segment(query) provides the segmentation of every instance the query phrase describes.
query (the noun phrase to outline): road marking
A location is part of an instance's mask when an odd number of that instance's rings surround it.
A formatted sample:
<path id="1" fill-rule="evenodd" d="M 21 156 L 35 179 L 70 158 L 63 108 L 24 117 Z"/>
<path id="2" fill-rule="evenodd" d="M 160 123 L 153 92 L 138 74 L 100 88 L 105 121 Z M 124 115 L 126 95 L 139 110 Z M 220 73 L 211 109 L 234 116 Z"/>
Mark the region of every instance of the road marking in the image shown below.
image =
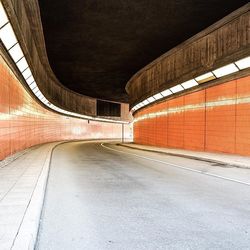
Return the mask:
<path id="1" fill-rule="evenodd" d="M 194 169 L 182 166 L 176 164 L 170 163 L 163 161 L 139 155 L 136 154 L 123 151 L 122 151 L 108 147 L 109 146 L 104 145 L 104 143 L 101 143 L 101 146 L 109 150 L 112 150 L 120 153 L 132 155 L 137 157 L 140 158 L 156 162 L 167 165 L 177 168 L 189 171 L 194 172 L 201 174 L 206 175 L 217 178 L 223 179 L 229 181 L 235 182 L 240 184 L 244 184 L 245 185 L 250 186 L 250 183 L 245 182 L 234 179 L 229 178 L 214 174 L 210 173 L 205 173 L 199 170 Z"/>

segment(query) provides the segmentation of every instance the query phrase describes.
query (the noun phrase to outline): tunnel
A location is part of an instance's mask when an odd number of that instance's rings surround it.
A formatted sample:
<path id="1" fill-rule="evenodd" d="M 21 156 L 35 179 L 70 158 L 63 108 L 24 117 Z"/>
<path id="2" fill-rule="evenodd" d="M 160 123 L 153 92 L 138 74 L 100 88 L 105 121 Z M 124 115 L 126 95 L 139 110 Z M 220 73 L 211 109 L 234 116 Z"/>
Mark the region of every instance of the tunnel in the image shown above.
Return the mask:
<path id="1" fill-rule="evenodd" d="M 219 1 L 181 0 L 108 0 L 104 1 L 86 0 L 0 0 L 0 250 L 132 250 L 227 249 L 250 249 L 250 23 L 249 2 L 242 0 Z"/>

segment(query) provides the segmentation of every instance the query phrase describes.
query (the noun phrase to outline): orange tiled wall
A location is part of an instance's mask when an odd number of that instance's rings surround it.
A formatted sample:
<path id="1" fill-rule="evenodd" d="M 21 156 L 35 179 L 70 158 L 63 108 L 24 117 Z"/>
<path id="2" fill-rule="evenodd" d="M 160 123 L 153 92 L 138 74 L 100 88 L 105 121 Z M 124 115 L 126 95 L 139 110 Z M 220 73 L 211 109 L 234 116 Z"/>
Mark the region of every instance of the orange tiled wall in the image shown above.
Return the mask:
<path id="1" fill-rule="evenodd" d="M 120 124 L 116 124 L 96 122 L 91 122 L 88 124 L 86 120 L 71 118 L 51 112 L 39 105 L 26 91 L 17 79 L 13 73 L 8 67 L 4 60 L 0 56 L 0 160 L 11 154 L 37 144 L 53 141 L 61 140 L 95 138 L 120 138 L 122 129 Z M 129 136 L 129 130 L 126 126 L 126 136 Z"/>
<path id="2" fill-rule="evenodd" d="M 245 155 L 250 155 L 250 76 L 248 76 L 200 91 L 157 104 L 138 112 L 135 117 L 136 121 L 134 124 L 134 141 L 137 143 L 157 146 L 177 148 L 192 150 L 222 152 Z"/>

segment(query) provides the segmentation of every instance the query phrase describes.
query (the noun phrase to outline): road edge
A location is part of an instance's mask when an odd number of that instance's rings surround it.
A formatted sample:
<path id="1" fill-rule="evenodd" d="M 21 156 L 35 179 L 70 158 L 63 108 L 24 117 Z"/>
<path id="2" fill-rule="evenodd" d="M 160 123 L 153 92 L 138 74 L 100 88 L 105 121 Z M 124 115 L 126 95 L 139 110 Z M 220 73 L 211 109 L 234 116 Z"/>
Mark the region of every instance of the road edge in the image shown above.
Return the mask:
<path id="1" fill-rule="evenodd" d="M 11 248 L 13 250 L 33 250 L 35 247 L 37 239 L 40 221 L 41 214 L 43 206 L 46 190 L 49 173 L 50 165 L 54 149 L 58 146 L 65 143 L 65 141 L 59 142 L 55 145 L 52 148 L 47 154 L 47 155 L 36 185 L 33 191 L 33 193 L 26 211 L 16 237 Z"/>
<path id="2" fill-rule="evenodd" d="M 226 161 L 221 161 L 214 159 L 206 157 L 196 156 L 184 154 L 177 153 L 173 153 L 161 151 L 150 149 L 146 149 L 135 147 L 134 147 L 131 145 L 124 144 L 120 143 L 118 143 L 115 145 L 137 150 L 158 153 L 173 156 L 182 157 L 184 158 L 198 160 L 212 163 L 226 165 L 238 168 L 246 169 L 250 169 L 250 166 L 244 165 L 246 164 L 234 163 L 230 163 Z"/>

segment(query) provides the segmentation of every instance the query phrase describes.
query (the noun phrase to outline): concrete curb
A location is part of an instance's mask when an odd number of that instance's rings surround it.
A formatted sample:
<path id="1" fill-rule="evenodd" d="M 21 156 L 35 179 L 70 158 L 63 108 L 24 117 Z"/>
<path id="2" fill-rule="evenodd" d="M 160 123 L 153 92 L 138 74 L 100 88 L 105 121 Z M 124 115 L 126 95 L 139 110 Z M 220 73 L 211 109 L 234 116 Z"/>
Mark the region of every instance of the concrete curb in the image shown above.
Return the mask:
<path id="1" fill-rule="evenodd" d="M 50 165 L 53 153 L 57 146 L 67 143 L 82 141 L 88 142 L 93 140 L 73 140 L 69 141 L 61 141 L 56 143 L 49 151 L 46 156 L 42 170 L 40 174 L 36 185 L 33 191 L 32 196 L 29 203 L 25 213 L 21 224 L 12 246 L 10 250 L 33 250 L 36 246 L 39 229 L 41 216 L 43 208 L 46 191 L 47 184 L 49 176 Z"/>
<path id="2" fill-rule="evenodd" d="M 16 250 L 33 250 L 35 247 L 39 226 L 41 213 L 42 211 L 45 194 L 47 183 L 49 171 L 51 158 L 53 151 L 56 147 L 65 142 L 58 142 L 58 144 L 54 145 L 52 149 L 48 153 L 43 167 L 35 188 L 32 195 L 31 199 L 26 211 L 21 225 L 18 231 L 18 233 L 14 241 L 13 245 L 11 249 Z"/>
<path id="3" fill-rule="evenodd" d="M 214 159 L 206 157 L 195 156 L 184 154 L 176 153 L 166 152 L 159 150 L 159 151 L 151 149 L 146 149 L 135 147 L 134 147 L 131 145 L 124 144 L 120 143 L 117 143 L 116 145 L 133 149 L 150 152 L 165 154 L 167 155 L 180 157 L 197 160 L 223 165 L 227 165 L 233 167 L 241 168 L 246 169 L 250 169 L 250 165 L 248 165 L 237 163 L 233 163 L 225 161 L 221 161 Z"/>

